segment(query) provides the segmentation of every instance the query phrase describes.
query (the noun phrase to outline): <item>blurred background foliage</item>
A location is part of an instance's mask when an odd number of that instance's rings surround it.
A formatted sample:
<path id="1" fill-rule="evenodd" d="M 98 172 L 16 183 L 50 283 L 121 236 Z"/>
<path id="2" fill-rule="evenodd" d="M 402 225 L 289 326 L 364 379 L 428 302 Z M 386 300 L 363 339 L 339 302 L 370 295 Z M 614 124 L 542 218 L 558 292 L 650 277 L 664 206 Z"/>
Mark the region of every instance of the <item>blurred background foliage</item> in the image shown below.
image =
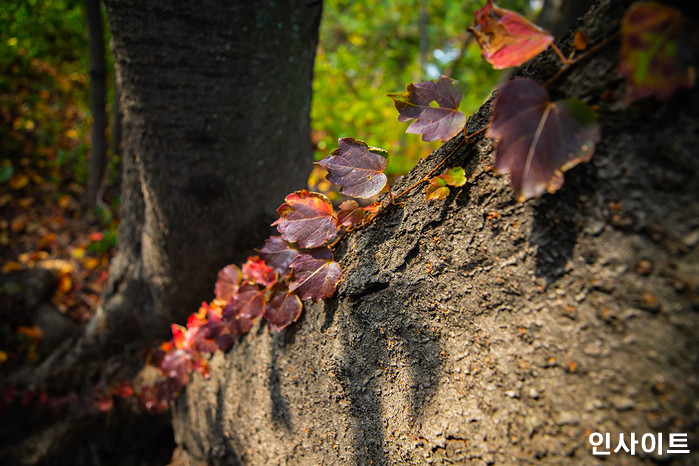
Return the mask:
<path id="1" fill-rule="evenodd" d="M 442 74 L 457 80 L 464 90 L 461 109 L 467 116 L 474 112 L 490 94 L 501 75 L 481 59 L 480 50 L 467 28 L 472 24 L 474 12 L 485 4 L 485 0 L 471 1 L 429 0 L 325 0 L 315 70 L 312 116 L 313 139 L 316 159 L 322 158 L 337 147 L 337 138 L 354 137 L 388 151 L 390 155 L 388 173 L 394 175 L 404 174 L 412 168 L 420 157 L 427 155 L 442 143 L 424 143 L 418 135 L 404 134 L 409 123 L 398 122 L 395 108 L 387 93 L 405 91 L 407 84 L 438 78 Z M 532 18 L 536 13 L 529 0 L 500 0 L 497 4 Z"/>

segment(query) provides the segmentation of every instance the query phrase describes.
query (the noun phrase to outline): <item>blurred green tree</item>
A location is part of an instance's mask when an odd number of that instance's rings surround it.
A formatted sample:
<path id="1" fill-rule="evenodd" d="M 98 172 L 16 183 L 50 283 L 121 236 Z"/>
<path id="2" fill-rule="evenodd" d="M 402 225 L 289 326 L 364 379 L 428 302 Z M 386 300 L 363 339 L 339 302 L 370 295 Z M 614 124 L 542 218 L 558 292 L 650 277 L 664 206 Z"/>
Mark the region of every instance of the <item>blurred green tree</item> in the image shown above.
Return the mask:
<path id="1" fill-rule="evenodd" d="M 442 73 L 457 80 L 465 87 L 461 110 L 469 115 L 488 97 L 500 74 L 482 61 L 480 51 L 467 29 L 471 24 L 474 11 L 484 5 L 484 1 L 414 0 L 401 2 L 391 0 L 373 1 L 330 0 L 325 2 L 315 69 L 312 112 L 313 142 L 318 160 L 336 147 L 338 138 L 352 136 L 389 151 L 390 156 L 388 174 L 403 174 L 414 166 L 418 159 L 434 150 L 440 144 L 422 142 L 418 136 L 404 134 L 407 124 L 398 122 L 393 102 L 384 95 L 390 92 L 403 92 L 408 83 L 435 79 Z M 504 0 L 498 3 L 530 17 L 536 13 L 528 0 Z"/>

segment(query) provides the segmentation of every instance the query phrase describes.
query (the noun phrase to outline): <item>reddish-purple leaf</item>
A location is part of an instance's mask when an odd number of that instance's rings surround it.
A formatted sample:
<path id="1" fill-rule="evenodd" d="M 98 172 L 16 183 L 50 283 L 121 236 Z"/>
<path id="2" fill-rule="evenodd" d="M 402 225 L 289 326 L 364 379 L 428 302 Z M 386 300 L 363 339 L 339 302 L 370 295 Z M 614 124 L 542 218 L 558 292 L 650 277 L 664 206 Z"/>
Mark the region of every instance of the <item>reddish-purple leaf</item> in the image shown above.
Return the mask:
<path id="1" fill-rule="evenodd" d="M 485 6 L 476 11 L 473 25 L 470 29 L 474 34 L 482 50 L 483 58 L 497 70 L 520 65 L 542 52 L 553 42 L 553 37 L 540 28 L 516 13 L 499 7 L 489 0 Z"/>
<path id="2" fill-rule="evenodd" d="M 311 299 L 316 302 L 324 299 L 333 295 L 336 289 L 337 284 L 342 277 L 342 273 L 339 264 L 332 260 L 332 253 L 328 247 L 309 250 L 301 253 L 291 262 L 292 276 L 292 280 L 289 287 L 290 293 L 295 292 L 299 294 L 302 299 Z"/>
<path id="3" fill-rule="evenodd" d="M 220 325 L 220 321 L 214 320 L 213 323 L 209 322 L 196 329 L 193 335 L 191 347 L 196 351 L 203 353 L 214 353 L 219 346 L 216 341 L 218 328 Z"/>
<path id="4" fill-rule="evenodd" d="M 694 86 L 695 76 L 694 62 L 696 53 L 693 46 L 689 21 L 685 19 L 679 11 L 655 2 L 636 2 L 629 7 L 621 22 L 622 39 L 619 54 L 619 73 L 626 78 L 627 86 L 626 99 L 628 103 L 645 97 L 654 96 L 660 99 L 668 99 L 678 88 Z"/>
<path id="5" fill-rule="evenodd" d="M 222 326 L 219 332 L 219 337 L 217 340 L 219 347 L 223 347 L 230 342 L 232 344 L 236 336 L 248 333 L 252 325 L 252 319 L 243 316 L 239 316 L 238 311 L 236 311 L 234 301 L 231 301 L 223 310 L 221 320 Z"/>
<path id="6" fill-rule="evenodd" d="M 257 255 L 253 257 L 249 257 L 242 267 L 242 276 L 245 281 L 258 284 L 264 287 L 273 285 L 277 279 L 276 274 L 273 269 L 266 264 L 264 260 L 260 259 Z"/>
<path id="7" fill-rule="evenodd" d="M 228 302 L 235 294 L 239 288 L 242 275 L 240 269 L 235 265 L 232 264 L 225 267 L 218 272 L 218 277 L 215 286 L 215 298 Z"/>
<path id="8" fill-rule="evenodd" d="M 299 297 L 294 294 L 289 295 L 283 290 L 275 293 L 269 303 L 267 304 L 265 316 L 267 323 L 269 329 L 279 332 L 284 328 L 297 320 L 300 315 L 302 308 L 302 303 Z"/>
<path id="9" fill-rule="evenodd" d="M 457 88 L 452 79 L 441 75 L 437 81 L 429 81 L 416 84 L 408 84 L 406 92 L 388 94 L 394 101 L 395 106 L 399 113 L 398 121 L 404 122 L 415 119 L 405 132 L 413 134 L 422 134 L 423 141 L 434 141 L 439 139 L 446 142 L 463 129 L 466 121 L 465 115 L 458 110 L 462 95 L 462 91 Z M 431 106 L 432 101 L 436 102 L 437 106 Z"/>
<path id="10" fill-rule="evenodd" d="M 259 251 L 260 255 L 267 265 L 268 265 L 278 272 L 281 277 L 288 275 L 291 272 L 289 266 L 291 262 L 298 254 L 298 250 L 290 246 L 291 245 L 280 236 L 272 236 L 266 240 L 263 248 Z"/>
<path id="11" fill-rule="evenodd" d="M 236 317 L 240 318 L 255 319 L 263 314 L 265 303 L 263 294 L 256 285 L 244 284 L 239 290 L 233 298 L 231 304 L 236 313 Z"/>
<path id="12" fill-rule="evenodd" d="M 387 183 L 387 177 L 383 172 L 387 165 L 387 152 L 381 149 L 369 146 L 363 141 L 352 138 L 342 138 L 338 140 L 339 148 L 335 150 L 327 157 L 316 163 L 328 171 L 327 179 L 331 182 L 341 186 L 341 192 L 350 196 L 358 198 L 369 198 L 379 193 Z"/>
<path id="13" fill-rule="evenodd" d="M 184 386 L 188 383 L 189 377 L 189 373 L 192 368 L 192 355 L 191 351 L 183 349 L 175 349 L 166 354 L 160 366 L 167 377 L 174 379 L 182 386 Z"/>
<path id="14" fill-rule="evenodd" d="M 297 244 L 302 248 L 315 248 L 323 245 L 337 234 L 336 220 L 333 216 L 333 208 L 329 199 L 322 194 L 309 192 L 305 190 L 300 190 L 286 196 L 285 201 L 287 201 L 276 210 L 281 217 L 271 225 L 276 225 L 284 240 Z"/>
<path id="15" fill-rule="evenodd" d="M 425 200 L 437 200 L 444 199 L 450 194 L 450 189 L 446 186 L 446 182 L 440 177 L 435 177 L 431 179 L 429 184 L 426 189 L 426 196 Z"/>
<path id="16" fill-rule="evenodd" d="M 338 215 L 338 224 L 347 227 L 359 224 L 365 218 L 366 210 L 360 207 L 356 201 L 352 200 L 347 200 L 340 205 Z"/>
<path id="17" fill-rule="evenodd" d="M 550 102 L 546 90 L 530 78 L 516 78 L 500 88 L 493 106 L 493 114 L 487 136 L 498 140 L 495 157 L 495 169 L 501 173 L 509 173 L 512 186 L 519 201 L 541 196 L 545 192 L 555 192 L 563 183 L 563 172 L 581 162 L 589 161 L 600 136 L 594 111 L 581 101 L 572 99 Z"/>

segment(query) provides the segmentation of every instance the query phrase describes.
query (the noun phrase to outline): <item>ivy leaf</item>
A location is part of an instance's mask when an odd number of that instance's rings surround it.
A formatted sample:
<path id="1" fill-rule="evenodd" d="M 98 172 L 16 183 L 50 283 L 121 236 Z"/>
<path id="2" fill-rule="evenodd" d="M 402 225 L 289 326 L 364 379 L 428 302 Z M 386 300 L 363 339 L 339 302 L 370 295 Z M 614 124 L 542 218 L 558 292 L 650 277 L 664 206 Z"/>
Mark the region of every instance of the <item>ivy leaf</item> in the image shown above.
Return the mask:
<path id="1" fill-rule="evenodd" d="M 240 269 L 235 264 L 229 264 L 218 272 L 217 280 L 215 284 L 215 289 L 214 289 L 216 298 L 228 302 L 235 294 L 239 288 L 242 276 Z"/>
<path id="2" fill-rule="evenodd" d="M 277 280 L 276 274 L 272 268 L 266 265 L 265 261 L 256 256 L 252 257 L 249 257 L 242 267 L 242 273 L 243 279 L 249 282 L 255 283 L 265 287 L 273 285 Z"/>
<path id="3" fill-rule="evenodd" d="M 438 176 L 431 179 L 429 184 L 426 190 L 426 200 L 436 200 L 445 199 L 450 194 L 450 189 L 446 186 L 446 182 L 442 178 Z"/>
<path id="4" fill-rule="evenodd" d="M 553 42 L 553 36 L 516 13 L 493 4 L 492 0 L 488 0 L 487 4 L 475 12 L 473 25 L 470 29 L 474 34 L 481 48 L 483 57 L 488 62 L 497 70 L 520 65 L 542 52 Z"/>
<path id="5" fill-rule="evenodd" d="M 341 278 L 342 274 L 339 264 L 332 260 L 332 253 L 329 248 L 325 247 L 310 250 L 299 254 L 291 263 L 292 275 L 292 280 L 289 287 L 289 293 L 297 292 L 303 300 L 310 299 L 317 302 L 333 295 L 336 289 L 337 284 Z"/>
<path id="6" fill-rule="evenodd" d="M 271 225 L 276 225 L 284 240 L 297 244 L 302 248 L 313 248 L 321 246 L 337 234 L 337 227 L 333 213 L 333 208 L 329 199 L 322 194 L 309 192 L 305 190 L 300 190 L 288 195 L 285 199 L 286 203 L 280 206 L 277 211 L 281 217 Z"/>
<path id="7" fill-rule="evenodd" d="M 173 379 L 182 386 L 185 386 L 189 380 L 189 373 L 192 368 L 192 353 L 188 350 L 178 348 L 166 354 L 160 366 L 167 377 Z"/>
<path id="8" fill-rule="evenodd" d="M 387 178 L 384 172 L 388 162 L 388 153 L 382 149 L 369 146 L 363 141 L 352 138 L 340 138 L 338 141 L 339 147 L 329 156 L 316 163 L 328 171 L 327 179 L 331 182 L 341 186 L 341 192 L 350 196 L 358 198 L 369 198 L 379 193 L 387 183 Z"/>
<path id="9" fill-rule="evenodd" d="M 279 332 L 284 328 L 297 320 L 300 315 L 302 308 L 302 303 L 299 297 L 295 294 L 287 295 L 286 291 L 281 290 L 275 293 L 266 307 L 265 316 L 267 323 L 269 329 Z"/>
<path id="10" fill-rule="evenodd" d="M 296 256 L 298 254 L 298 250 L 290 246 L 291 245 L 280 236 L 272 236 L 266 240 L 263 248 L 259 251 L 260 255 L 267 265 L 271 267 L 283 277 L 289 274 L 290 270 L 289 266 L 291 262 Z"/>
<path id="11" fill-rule="evenodd" d="M 466 120 L 465 115 L 458 110 L 462 95 L 461 91 L 456 86 L 453 80 L 445 76 L 440 76 L 437 81 L 429 81 L 416 84 L 408 84 L 406 92 L 388 94 L 394 101 L 395 106 L 399 113 L 398 121 L 404 122 L 415 119 L 405 132 L 412 134 L 422 134 L 422 139 L 429 142 L 437 140 L 447 141 L 457 134 L 464 127 Z M 430 105 L 434 101 L 438 103 L 436 107 Z"/>
<path id="12" fill-rule="evenodd" d="M 464 168 L 460 167 L 454 167 L 441 175 L 431 179 L 429 184 L 426 189 L 426 200 L 437 200 L 444 199 L 449 196 L 450 191 L 447 185 L 457 187 L 463 186 L 466 181 Z"/>
<path id="13" fill-rule="evenodd" d="M 654 95 L 659 99 L 666 99 L 681 87 L 689 88 L 693 86 L 695 78 L 694 62 L 696 58 L 689 25 L 680 12 L 655 2 L 636 2 L 629 7 L 621 21 L 621 45 L 619 55 L 619 73 L 626 78 L 627 86 L 626 103 Z"/>
<path id="14" fill-rule="evenodd" d="M 248 333 L 252 326 L 252 319 L 240 315 L 236 309 L 234 299 L 223 309 L 221 320 L 221 326 L 217 340 L 219 347 L 224 347 L 228 344 L 234 342 L 236 336 Z"/>
<path id="15" fill-rule="evenodd" d="M 344 201 L 339 207 L 338 217 L 338 224 L 346 227 L 359 224 L 364 218 L 367 211 L 360 207 L 356 201 L 352 200 Z"/>
<path id="16" fill-rule="evenodd" d="M 512 186 L 519 201 L 541 196 L 545 191 L 554 192 L 564 183 L 562 173 L 579 163 L 589 161 L 593 154 L 595 143 L 599 141 L 600 135 L 594 111 L 582 101 L 572 99 L 550 102 L 546 90 L 530 78 L 516 78 L 500 88 L 493 106 L 493 116 L 486 136 L 500 139 L 496 146 L 495 169 L 501 173 L 509 173 Z"/>
<path id="17" fill-rule="evenodd" d="M 264 296 L 256 285 L 244 284 L 239 290 L 232 300 L 230 304 L 235 312 L 236 317 L 249 319 L 251 320 L 263 315 L 265 305 Z"/>
<path id="18" fill-rule="evenodd" d="M 443 179 L 447 185 L 455 187 L 459 187 L 464 185 L 466 181 L 464 168 L 460 167 L 455 167 L 448 170 L 443 174 L 439 178 Z"/>

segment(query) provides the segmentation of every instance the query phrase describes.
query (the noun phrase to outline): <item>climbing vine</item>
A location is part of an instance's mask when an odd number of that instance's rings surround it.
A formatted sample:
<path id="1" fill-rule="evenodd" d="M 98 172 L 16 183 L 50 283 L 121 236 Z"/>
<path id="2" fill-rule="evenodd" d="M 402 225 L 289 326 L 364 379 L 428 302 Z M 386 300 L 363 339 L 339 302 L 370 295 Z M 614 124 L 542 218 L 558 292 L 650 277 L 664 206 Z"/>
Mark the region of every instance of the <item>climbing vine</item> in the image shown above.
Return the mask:
<path id="1" fill-rule="evenodd" d="M 579 30 L 572 41 L 575 51 L 567 58 L 555 44 L 552 36 L 516 13 L 500 8 L 490 1 L 475 13 L 472 30 L 481 48 L 484 59 L 496 69 L 518 66 L 551 48 L 561 63 L 557 72 L 542 84 L 530 78 L 515 78 L 498 88 L 488 124 L 472 134 L 466 134 L 466 116 L 458 110 L 463 93 L 450 78 L 441 75 L 438 80 L 407 85 L 407 91 L 388 95 L 394 102 L 401 122 L 413 121 L 405 132 L 421 135 L 424 141 L 446 141 L 463 132 L 464 137 L 441 162 L 424 177 L 398 194 L 390 191 L 384 171 L 388 162 L 388 152 L 352 138 L 340 138 L 337 149 L 317 164 L 328 170 L 327 180 L 340 186 L 340 192 L 355 199 L 368 199 L 387 191 L 383 200 L 364 207 L 354 199 L 343 202 L 337 211 L 326 195 L 302 190 L 289 194 L 277 211 L 279 217 L 273 224 L 280 235 L 267 238 L 263 247 L 240 267 L 231 263 L 219 272 L 214 288 L 215 298 L 189 317 L 186 326 L 172 324 L 173 338 L 154 351 L 149 362 L 161 372 L 161 380 L 136 392 L 123 384 L 112 391 L 102 387 L 93 391 L 100 407 L 110 408 L 111 395 L 135 396 L 148 411 L 163 411 L 188 383 L 192 370 L 208 377 L 207 354 L 228 350 L 238 337 L 250 331 L 255 320 L 264 318 L 269 329 L 278 332 L 299 319 L 305 299 L 317 302 L 333 295 L 342 277 L 341 267 L 334 259 L 332 249 L 343 237 L 375 220 L 383 210 L 395 207 L 398 199 L 424 184 L 428 202 L 447 198 L 451 188 L 458 188 L 469 182 L 463 167 L 443 168 L 457 150 L 482 135 L 495 140 L 494 170 L 507 175 L 517 200 L 523 201 L 557 191 L 564 182 L 563 173 L 577 164 L 589 161 L 601 136 L 594 109 L 579 99 L 550 101 L 546 88 L 565 72 L 617 38 L 621 39 L 618 72 L 626 81 L 626 104 L 648 97 L 667 99 L 678 89 L 693 86 L 695 54 L 690 23 L 678 11 L 654 2 L 635 2 L 624 15 L 619 32 L 588 48 L 587 32 Z"/>

